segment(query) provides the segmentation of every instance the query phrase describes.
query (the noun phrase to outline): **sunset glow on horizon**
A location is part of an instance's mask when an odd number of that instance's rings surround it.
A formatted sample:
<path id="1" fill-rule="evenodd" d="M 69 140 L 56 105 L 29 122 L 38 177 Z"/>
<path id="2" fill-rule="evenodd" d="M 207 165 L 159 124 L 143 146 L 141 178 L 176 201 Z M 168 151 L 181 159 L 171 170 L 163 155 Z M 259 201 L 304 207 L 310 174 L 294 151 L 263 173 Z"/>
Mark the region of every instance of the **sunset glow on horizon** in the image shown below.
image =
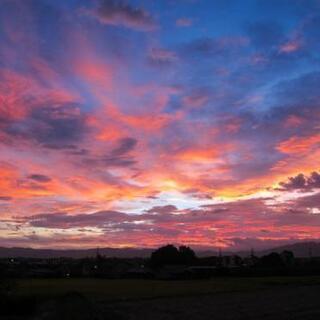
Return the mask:
<path id="1" fill-rule="evenodd" d="M 316 0 L 225 1 L 219 0 L 127 0 L 68 1 L 48 0 L 0 0 L 0 246 L 46 248 L 134 247 L 155 247 L 168 243 L 189 245 L 201 249 L 220 247 L 235 250 L 267 247 L 320 238 L 320 13 L 320 2 Z"/>

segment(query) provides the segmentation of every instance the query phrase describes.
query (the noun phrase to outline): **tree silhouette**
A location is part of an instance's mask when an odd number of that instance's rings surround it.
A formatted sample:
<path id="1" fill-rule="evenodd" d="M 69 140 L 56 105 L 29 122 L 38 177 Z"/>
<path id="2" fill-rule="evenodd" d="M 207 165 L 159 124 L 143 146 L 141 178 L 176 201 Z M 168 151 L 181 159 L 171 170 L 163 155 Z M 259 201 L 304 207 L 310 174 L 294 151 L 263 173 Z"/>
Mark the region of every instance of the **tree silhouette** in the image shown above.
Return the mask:
<path id="1" fill-rule="evenodd" d="M 273 252 L 260 258 L 259 265 L 263 267 L 272 267 L 270 268 L 276 267 L 280 267 L 284 266 L 284 264 L 283 259 L 282 259 L 280 254 L 275 252 Z"/>
<path id="2" fill-rule="evenodd" d="M 195 253 L 190 247 L 184 246 L 180 246 L 179 249 L 179 253 L 181 262 L 184 264 L 189 264 L 195 261 L 196 257 Z"/>
<path id="3" fill-rule="evenodd" d="M 153 252 L 151 255 L 151 264 L 156 267 L 165 265 L 184 264 L 189 264 L 193 262 L 196 258 L 194 251 L 189 247 L 185 246 L 182 246 L 178 249 L 173 245 L 170 244 L 165 246 L 161 247 Z"/>

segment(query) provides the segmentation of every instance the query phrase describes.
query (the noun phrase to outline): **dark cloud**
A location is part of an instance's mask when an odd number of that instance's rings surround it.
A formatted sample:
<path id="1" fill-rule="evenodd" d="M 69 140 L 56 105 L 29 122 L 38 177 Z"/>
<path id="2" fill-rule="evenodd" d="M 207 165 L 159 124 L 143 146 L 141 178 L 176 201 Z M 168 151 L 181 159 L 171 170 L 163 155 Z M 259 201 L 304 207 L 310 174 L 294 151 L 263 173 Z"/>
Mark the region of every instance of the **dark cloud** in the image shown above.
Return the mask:
<path id="1" fill-rule="evenodd" d="M 128 167 L 132 166 L 136 163 L 136 159 L 135 161 L 134 158 L 127 156 L 113 156 L 108 155 L 104 156 L 98 156 L 94 158 L 87 158 L 83 160 L 84 165 L 86 166 L 107 167 Z"/>
<path id="2" fill-rule="evenodd" d="M 133 138 L 127 137 L 128 138 L 123 138 L 118 141 L 118 146 L 114 149 L 112 150 L 111 154 L 116 157 L 119 156 L 126 154 L 134 149 L 137 143 L 137 140 Z"/>
<path id="3" fill-rule="evenodd" d="M 71 142 L 78 141 L 80 140 L 85 130 L 85 118 L 80 112 L 77 106 L 67 104 L 62 106 L 54 107 L 49 107 L 45 108 L 37 109 L 32 112 L 32 119 L 38 122 L 33 129 L 33 134 L 34 138 L 40 142 L 48 144 L 53 143 L 58 143 L 65 142 L 68 144 Z"/>
<path id="4" fill-rule="evenodd" d="M 106 166 L 115 167 L 128 167 L 134 165 L 136 162 L 137 161 L 132 158 L 128 157 L 103 157 L 105 158 L 101 159 L 101 163 Z"/>
<path id="5" fill-rule="evenodd" d="M 40 214 L 25 218 L 26 221 L 29 221 L 30 225 L 35 227 L 56 228 L 62 228 L 62 229 L 78 227 L 97 226 L 101 227 L 105 224 L 110 223 L 122 222 L 129 218 L 127 215 L 123 213 L 114 211 L 100 211 L 95 213 L 87 214 L 82 214 L 72 215 L 65 213 L 61 212 L 46 214 Z"/>
<path id="6" fill-rule="evenodd" d="M 320 192 L 307 196 L 301 198 L 296 201 L 295 200 L 294 206 L 300 209 L 311 208 L 316 208 L 320 210 Z"/>
<path id="7" fill-rule="evenodd" d="M 110 25 L 121 26 L 138 30 L 143 31 L 148 31 L 156 29 L 156 23 L 152 16 L 148 12 L 141 8 L 134 7 L 130 5 L 126 2 L 121 0 L 101 0 L 97 8 L 89 12 L 96 17 L 101 23 Z"/>
<path id="8" fill-rule="evenodd" d="M 178 210 L 176 206 L 172 205 L 168 205 L 164 206 L 156 206 L 146 211 L 149 213 L 155 213 L 159 214 L 170 213 L 174 212 Z"/>
<path id="9" fill-rule="evenodd" d="M 60 142 L 57 142 L 53 143 L 46 143 L 42 144 L 42 146 L 49 149 L 58 150 L 65 150 L 72 154 L 73 153 L 77 153 L 78 151 L 78 147 L 76 145 L 72 144 L 65 144 Z"/>
<path id="10" fill-rule="evenodd" d="M 9 201 L 13 198 L 12 197 L 8 196 L 0 196 L 0 201 Z"/>
<path id="11" fill-rule="evenodd" d="M 134 149 L 137 144 L 137 140 L 133 138 L 128 137 L 126 138 L 122 138 L 117 141 L 117 145 L 107 154 L 94 157 L 89 157 L 84 159 L 83 162 L 86 165 L 93 166 L 106 167 L 104 166 L 111 167 L 128 167 L 134 165 L 137 161 L 131 156 L 128 154 Z"/>
<path id="12" fill-rule="evenodd" d="M 28 179 L 35 181 L 39 183 L 43 183 L 50 182 L 51 180 L 51 178 L 45 175 L 39 174 L 32 174 L 28 176 Z"/>
<path id="13" fill-rule="evenodd" d="M 292 177 L 289 177 L 288 181 L 282 182 L 279 183 L 280 187 L 278 190 L 285 191 L 293 191 L 295 190 L 305 192 L 320 188 L 320 174 L 317 172 L 312 172 L 309 177 L 301 173 L 296 176 Z"/>
<path id="14" fill-rule="evenodd" d="M 198 38 L 183 46 L 182 50 L 182 54 L 187 55 L 200 55 L 212 57 L 213 56 L 226 55 L 228 56 L 236 50 L 245 46 L 249 43 L 246 37 L 227 37 L 215 38 L 205 37 L 203 38 Z"/>
<path id="15" fill-rule="evenodd" d="M 240 215 L 244 213 L 250 215 L 252 211 L 258 211 L 265 207 L 261 199 L 256 200 L 251 200 L 239 201 L 222 206 L 216 205 L 205 206 L 199 209 L 194 209 L 178 210 L 174 205 L 156 206 L 146 211 L 142 214 L 131 214 L 115 211 L 101 211 L 93 213 L 83 214 L 70 214 L 63 212 L 33 215 L 29 217 L 24 217 L 23 221 L 29 222 L 33 227 L 59 228 L 84 227 L 111 227 L 118 228 L 120 224 L 125 223 L 127 227 L 130 224 L 135 225 L 137 221 L 140 224 L 150 224 L 157 226 L 170 224 L 167 228 L 177 227 L 181 224 L 188 224 L 197 223 L 203 224 L 215 222 L 227 219 L 229 214 L 232 218 L 235 215 Z"/>
<path id="16" fill-rule="evenodd" d="M 7 133 L 16 137 L 22 140 L 30 140 L 40 144 L 45 147 L 55 149 L 77 149 L 75 143 L 80 142 L 87 130 L 85 121 L 86 117 L 75 104 L 68 104 L 44 106 L 38 108 L 34 108 L 28 117 L 20 121 L 16 121 L 6 128 Z"/>
<path id="17" fill-rule="evenodd" d="M 88 149 L 83 148 L 79 148 L 75 147 L 77 148 L 73 148 L 73 150 L 69 150 L 68 153 L 72 155 L 79 156 L 86 156 L 90 153 Z M 70 149 L 72 149 L 71 147 Z"/>

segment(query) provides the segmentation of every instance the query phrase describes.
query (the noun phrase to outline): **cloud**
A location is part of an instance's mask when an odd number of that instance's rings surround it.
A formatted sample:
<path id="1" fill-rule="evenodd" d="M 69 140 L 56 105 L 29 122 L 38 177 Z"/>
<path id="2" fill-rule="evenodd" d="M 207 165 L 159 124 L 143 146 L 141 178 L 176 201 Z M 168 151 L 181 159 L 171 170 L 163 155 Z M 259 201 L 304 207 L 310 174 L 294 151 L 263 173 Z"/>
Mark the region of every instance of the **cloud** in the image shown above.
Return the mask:
<path id="1" fill-rule="evenodd" d="M 204 56 L 211 56 L 213 55 L 218 56 L 225 55 L 229 55 L 236 50 L 240 48 L 244 47 L 248 45 L 248 38 L 241 36 L 236 36 L 234 37 L 221 37 L 217 38 L 205 37 L 196 39 L 190 42 L 183 47 L 182 53 L 189 54 L 189 55 L 200 54 Z"/>
<path id="2" fill-rule="evenodd" d="M 320 143 L 320 134 L 317 134 L 313 135 L 303 137 L 295 136 L 294 136 L 284 141 L 283 141 L 278 145 L 276 147 L 277 150 L 285 154 L 303 154 L 319 147 Z"/>
<path id="3" fill-rule="evenodd" d="M 55 149 L 74 149 L 77 147 L 73 144 L 80 141 L 83 137 L 88 128 L 86 125 L 86 118 L 77 105 L 67 103 L 57 105 L 53 104 L 32 109 L 29 115 L 23 119 L 11 123 L 6 129 L 7 134 L 14 136 L 21 140 L 29 140 L 40 144 L 45 147 Z"/>
<path id="4" fill-rule="evenodd" d="M 301 173 L 296 176 L 292 177 L 289 177 L 288 181 L 279 183 L 280 187 L 278 190 L 285 191 L 294 191 L 296 190 L 305 192 L 320 188 L 320 174 L 317 172 L 312 172 L 309 177 Z"/>
<path id="5" fill-rule="evenodd" d="M 193 19 L 182 17 L 184 18 L 180 18 L 176 20 L 176 25 L 179 27 L 188 27 L 192 26 L 193 22 Z"/>
<path id="6" fill-rule="evenodd" d="M 9 201 L 13 198 L 12 197 L 8 196 L 0 196 L 0 201 Z"/>
<path id="7" fill-rule="evenodd" d="M 300 42 L 296 40 L 291 40 L 293 41 L 289 41 L 281 45 L 279 49 L 279 52 L 289 54 L 293 52 L 297 51 L 301 48 L 301 44 Z"/>
<path id="8" fill-rule="evenodd" d="M 178 210 L 176 206 L 172 205 L 168 205 L 164 206 L 156 206 L 146 211 L 149 213 L 154 213 L 161 214 L 170 213 L 174 212 Z"/>
<path id="9" fill-rule="evenodd" d="M 129 167 L 135 164 L 136 162 L 137 161 L 130 157 L 122 157 L 124 156 L 118 157 L 106 156 L 102 158 L 101 158 L 100 162 L 103 166 L 110 167 Z"/>
<path id="10" fill-rule="evenodd" d="M 102 227 L 106 224 L 111 223 L 122 222 L 129 218 L 126 214 L 120 212 L 112 211 L 101 211 L 97 212 L 88 214 L 81 214 L 73 215 L 66 213 L 61 212 L 46 214 L 41 214 L 28 217 L 25 218 L 25 221 L 27 221 L 34 227 L 56 228 L 65 229 L 79 227 L 97 226 Z"/>
<path id="11" fill-rule="evenodd" d="M 188 95 L 184 97 L 183 96 L 182 102 L 185 107 L 190 108 L 199 108 L 206 104 L 210 99 L 210 92 L 208 89 L 204 88 L 199 88 L 201 89 L 196 89 Z"/>
<path id="12" fill-rule="evenodd" d="M 126 138 L 121 138 L 118 142 L 118 146 L 114 149 L 112 150 L 111 155 L 115 157 L 124 155 L 133 150 L 137 144 L 137 140 L 133 138 L 128 137 Z"/>
<path id="13" fill-rule="evenodd" d="M 105 233 L 106 241 L 111 241 L 110 236 L 121 240 L 130 239 L 132 245 L 141 246 L 141 243 L 147 242 L 149 246 L 158 246 L 165 242 L 182 243 L 187 243 L 202 247 L 222 245 L 236 249 L 254 247 L 261 247 L 265 244 L 280 240 L 284 242 L 294 239 L 299 239 L 304 232 L 310 238 L 315 238 L 319 235 L 320 215 L 314 213 L 315 208 L 319 208 L 319 193 L 312 196 L 303 197 L 296 200 L 292 200 L 288 203 L 280 203 L 266 204 L 274 199 L 261 198 L 257 199 L 241 200 L 220 204 L 205 205 L 199 208 L 179 209 L 173 205 L 156 206 L 140 214 L 130 214 L 122 212 L 109 210 L 90 213 L 73 214 L 62 212 L 34 215 L 30 217 L 16 218 L 16 223 L 28 224 L 34 228 L 41 228 L 54 229 L 55 234 L 59 229 L 92 228 Z M 150 238 L 150 233 L 156 236 Z"/>
<path id="14" fill-rule="evenodd" d="M 149 31 L 153 30 L 158 26 L 152 16 L 148 12 L 141 8 L 137 8 L 132 6 L 121 0 L 101 0 L 97 8 L 90 11 L 90 14 L 95 17 L 103 24 L 118 26 L 121 26 L 141 31 Z"/>
<path id="15" fill-rule="evenodd" d="M 298 200 L 294 202 L 295 207 L 300 209 L 301 210 L 305 210 L 309 208 L 309 209 L 316 208 L 316 209 L 320 210 L 320 192 L 317 192 L 317 193 L 299 198 Z M 318 214 L 320 213 L 320 211 L 319 210 Z"/>
<path id="16" fill-rule="evenodd" d="M 81 246 L 81 237 L 72 226 L 89 225 L 103 236 L 90 239 L 92 243 L 156 245 L 169 241 L 190 242 L 195 245 L 213 245 L 218 241 L 240 245 L 235 239 L 283 239 L 320 236 L 317 227 L 319 198 L 307 199 L 304 191 L 317 192 L 318 176 L 311 179 L 310 172 L 319 172 L 320 146 L 319 126 L 320 106 L 318 61 L 320 20 L 312 4 L 305 5 L 299 0 L 286 0 L 275 6 L 276 0 L 253 6 L 250 0 L 241 4 L 257 21 L 244 30 L 248 16 L 235 11 L 232 27 L 222 31 L 220 19 L 208 21 L 206 16 L 209 11 L 218 16 L 230 10 L 231 1 L 219 1 L 218 5 L 203 0 L 201 6 L 169 1 L 103 1 L 74 1 L 66 7 L 57 2 L 43 5 L 38 1 L 27 1 L 21 6 L 15 1 L 7 1 L 0 13 L 0 117 L 1 169 L 0 184 L 1 196 L 0 215 L 37 215 L 44 212 L 53 216 L 34 217 L 31 223 L 56 226 L 40 231 L 51 235 L 46 245 L 54 244 L 60 228 L 71 229 L 68 235 L 73 244 Z M 275 200 L 236 201 L 241 196 L 258 197 L 260 192 L 275 193 Z M 288 195 L 269 188 L 284 177 L 293 177 L 278 187 L 287 190 Z M 195 28 L 186 17 L 199 10 Z M 203 203 L 214 203 L 219 200 L 223 203 L 209 207 L 197 207 Z M 212 37 L 207 33 L 208 23 L 215 31 Z M 1 166 L 2 162 L 13 164 L 12 168 Z M 106 210 L 122 211 L 114 216 Z M 25 229 L 36 229 L 26 221 Z M 298 197 L 284 203 L 280 199 Z M 131 32 L 156 30 L 152 33 Z M 77 14 L 83 4 L 82 15 Z"/>
<path id="17" fill-rule="evenodd" d="M 86 166 L 91 167 L 130 167 L 136 163 L 135 157 L 129 154 L 132 152 L 137 144 L 137 140 L 133 138 L 123 138 L 118 140 L 118 145 L 113 149 L 105 154 L 95 155 L 87 155 L 83 158 L 83 162 Z"/>
<path id="18" fill-rule="evenodd" d="M 37 182 L 42 183 L 46 183 L 51 181 L 51 178 L 45 175 L 39 174 L 32 174 L 28 176 L 28 179 L 30 179 Z"/>
<path id="19" fill-rule="evenodd" d="M 148 56 L 149 59 L 151 63 L 156 64 L 170 64 L 176 61 L 178 58 L 175 52 L 161 48 L 152 48 Z"/>

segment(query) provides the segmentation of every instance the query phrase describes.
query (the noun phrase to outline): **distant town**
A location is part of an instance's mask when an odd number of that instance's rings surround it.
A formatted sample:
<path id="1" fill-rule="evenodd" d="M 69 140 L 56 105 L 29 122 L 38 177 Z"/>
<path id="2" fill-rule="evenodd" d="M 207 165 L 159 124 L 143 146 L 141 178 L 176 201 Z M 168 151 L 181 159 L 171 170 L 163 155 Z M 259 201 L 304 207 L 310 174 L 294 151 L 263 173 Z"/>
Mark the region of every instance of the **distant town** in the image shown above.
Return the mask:
<path id="1" fill-rule="evenodd" d="M 61 257 L 38 258 L 26 257 L 6 257 L 0 259 L 0 272 L 2 277 L 11 278 L 99 278 L 118 279 L 122 278 L 143 279 L 163 279 L 167 280 L 190 279 L 197 279 L 224 276 L 236 276 L 301 275 L 320 275 L 320 256 L 314 256 L 311 250 L 309 256 L 301 257 L 296 257 L 292 251 L 272 252 L 258 257 L 253 250 L 246 257 L 235 254 L 225 254 L 221 251 L 214 255 L 198 257 L 190 247 L 184 246 L 176 247 L 172 245 L 167 245 L 152 251 L 149 257 L 130 257 L 126 258 L 108 257 L 102 254 L 97 248 L 94 256 L 81 258 Z"/>

